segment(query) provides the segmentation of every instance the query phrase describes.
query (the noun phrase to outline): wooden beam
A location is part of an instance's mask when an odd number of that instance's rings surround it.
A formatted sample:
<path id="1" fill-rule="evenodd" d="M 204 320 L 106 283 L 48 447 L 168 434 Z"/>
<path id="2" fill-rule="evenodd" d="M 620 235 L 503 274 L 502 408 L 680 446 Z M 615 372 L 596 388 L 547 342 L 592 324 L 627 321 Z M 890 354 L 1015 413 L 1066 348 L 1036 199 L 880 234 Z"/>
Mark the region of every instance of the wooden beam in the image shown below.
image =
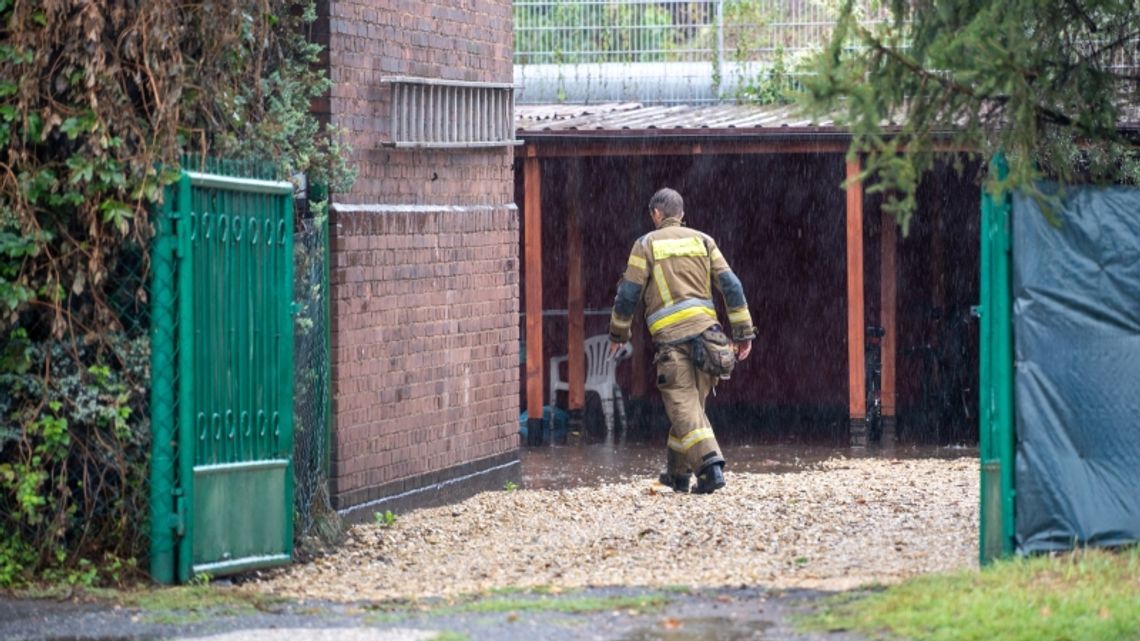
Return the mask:
<path id="1" fill-rule="evenodd" d="M 542 251 L 541 234 L 542 226 L 540 181 L 541 177 L 539 159 L 531 146 L 524 160 L 524 241 L 526 328 L 526 377 L 528 428 L 528 445 L 542 445 L 541 421 L 543 413 L 543 352 Z"/>
<path id="2" fill-rule="evenodd" d="M 568 285 L 568 355 L 569 381 L 568 408 L 572 414 L 584 410 L 586 368 L 584 348 L 585 334 L 585 300 L 582 279 L 582 228 L 579 192 L 582 164 L 579 159 L 567 163 L 564 204 L 569 208 L 567 219 Z"/>
<path id="3" fill-rule="evenodd" d="M 881 216 L 881 233 L 880 242 L 881 254 L 880 277 L 880 323 L 885 331 L 881 348 L 882 361 L 881 388 L 882 413 L 884 417 L 894 417 L 897 413 L 897 386 L 896 388 L 898 326 L 897 321 L 897 297 L 898 275 L 897 261 L 898 249 L 898 227 L 893 215 L 883 212 Z"/>
<path id="4" fill-rule="evenodd" d="M 654 136 L 648 135 L 637 137 L 614 137 L 609 140 L 580 140 L 569 137 L 562 139 L 547 137 L 532 141 L 527 147 L 517 147 L 516 154 L 536 154 L 542 158 L 575 157 L 630 157 L 653 156 L 799 154 L 846 153 L 851 145 L 847 138 L 814 138 L 809 135 L 799 139 L 786 138 L 773 140 L 755 139 L 729 138 L 705 139 L 686 141 L 682 139 L 654 140 Z M 944 154 L 965 153 L 970 149 L 945 141 L 934 142 L 932 152 Z"/>
<path id="5" fill-rule="evenodd" d="M 850 143 L 835 140 L 773 141 L 724 140 L 687 142 L 681 141 L 654 142 L 647 139 L 629 140 L 568 142 L 559 141 L 538 145 L 536 154 L 543 158 L 565 157 L 646 156 L 732 155 L 739 154 L 784 154 L 845 153 Z"/>
<path id="6" fill-rule="evenodd" d="M 849 374 L 849 409 L 852 445 L 866 445 L 865 423 L 866 413 L 866 404 L 864 350 L 865 331 L 864 308 L 863 207 L 863 186 L 858 177 L 861 170 L 861 162 L 857 157 L 846 162 L 846 243 L 848 356 Z"/>

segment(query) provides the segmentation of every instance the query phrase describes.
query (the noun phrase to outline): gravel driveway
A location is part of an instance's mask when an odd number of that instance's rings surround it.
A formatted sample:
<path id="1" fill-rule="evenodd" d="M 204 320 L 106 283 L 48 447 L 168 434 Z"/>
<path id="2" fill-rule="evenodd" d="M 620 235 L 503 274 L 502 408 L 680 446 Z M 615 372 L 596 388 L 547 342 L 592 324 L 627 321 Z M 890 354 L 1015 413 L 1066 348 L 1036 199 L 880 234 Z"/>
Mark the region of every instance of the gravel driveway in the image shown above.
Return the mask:
<path id="1" fill-rule="evenodd" d="M 677 495 L 646 477 L 601 486 L 564 489 L 525 489 L 484 493 L 456 505 L 404 513 L 390 526 L 364 525 L 351 528 L 339 553 L 268 574 L 244 587 L 292 597 L 351 601 L 455 595 L 509 587 L 550 586 L 555 590 L 586 586 L 754 586 L 840 590 L 875 582 L 890 583 L 915 574 L 977 566 L 979 460 L 973 457 L 943 459 L 833 458 L 794 472 L 726 471 L 727 487 L 711 496 Z"/>

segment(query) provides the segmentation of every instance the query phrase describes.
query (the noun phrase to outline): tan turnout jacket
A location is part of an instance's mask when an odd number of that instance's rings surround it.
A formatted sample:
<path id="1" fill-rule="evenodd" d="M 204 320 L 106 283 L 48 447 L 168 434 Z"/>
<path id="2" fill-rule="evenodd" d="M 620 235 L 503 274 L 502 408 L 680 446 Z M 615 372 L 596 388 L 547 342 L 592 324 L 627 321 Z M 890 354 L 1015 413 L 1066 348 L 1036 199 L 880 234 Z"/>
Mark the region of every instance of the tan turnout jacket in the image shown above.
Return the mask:
<path id="1" fill-rule="evenodd" d="M 621 305 L 622 287 L 639 294 L 644 304 L 646 321 L 655 344 L 676 342 L 698 334 L 719 322 L 712 296 L 714 285 L 725 295 L 729 322 L 734 340 L 751 340 L 755 334 L 751 316 L 738 281 L 712 237 L 682 225 L 677 218 L 665 218 L 659 228 L 639 239 L 631 250 L 610 323 L 610 339 L 616 342 L 629 341 L 633 311 L 628 305 Z M 724 282 L 732 291 L 725 291 Z"/>

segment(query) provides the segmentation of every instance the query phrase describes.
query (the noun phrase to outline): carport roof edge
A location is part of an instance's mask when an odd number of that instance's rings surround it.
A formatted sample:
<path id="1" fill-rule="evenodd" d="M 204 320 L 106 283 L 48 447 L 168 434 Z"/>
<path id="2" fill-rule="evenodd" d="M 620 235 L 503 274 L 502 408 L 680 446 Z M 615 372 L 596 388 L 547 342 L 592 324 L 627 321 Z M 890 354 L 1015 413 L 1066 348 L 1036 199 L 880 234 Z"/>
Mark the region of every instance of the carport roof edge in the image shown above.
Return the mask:
<path id="1" fill-rule="evenodd" d="M 720 104 L 716 105 L 668 105 L 648 106 L 635 102 L 588 105 L 515 105 L 515 125 L 518 136 L 527 140 L 546 139 L 590 140 L 624 138 L 643 139 L 647 137 L 658 139 L 732 138 L 821 136 L 846 140 L 850 137 L 846 129 L 838 126 L 830 119 L 818 122 L 804 116 L 792 106 Z"/>
<path id="2" fill-rule="evenodd" d="M 756 143 L 774 146 L 781 143 L 802 143 L 789 146 L 788 151 L 844 151 L 851 138 L 849 130 L 832 119 L 812 120 L 792 105 L 719 104 L 709 105 L 647 105 L 637 102 L 591 104 L 515 104 L 516 137 L 527 143 L 599 143 L 626 146 L 632 143 L 654 144 L 716 142 Z M 1119 126 L 1123 130 L 1140 131 L 1140 122 L 1130 118 Z M 936 136 L 949 138 L 951 131 L 935 132 Z M 901 129 L 898 125 L 887 123 L 887 129 Z"/>

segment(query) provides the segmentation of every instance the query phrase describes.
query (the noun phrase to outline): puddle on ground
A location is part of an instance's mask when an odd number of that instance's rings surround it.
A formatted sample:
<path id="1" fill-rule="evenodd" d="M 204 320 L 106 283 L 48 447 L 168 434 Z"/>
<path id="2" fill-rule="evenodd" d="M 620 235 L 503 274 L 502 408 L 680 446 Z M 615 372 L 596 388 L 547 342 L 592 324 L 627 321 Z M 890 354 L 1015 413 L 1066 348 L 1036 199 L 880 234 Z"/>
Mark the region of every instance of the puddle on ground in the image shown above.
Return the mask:
<path id="1" fill-rule="evenodd" d="M 622 637 L 620 641 L 754 641 L 764 639 L 764 631 L 771 627 L 773 623 L 766 621 L 742 621 L 721 617 L 671 619 L 652 628 L 639 628 Z"/>
<path id="2" fill-rule="evenodd" d="M 530 489 L 565 489 L 584 486 L 595 487 L 609 483 L 619 483 L 642 478 L 655 478 L 665 467 L 666 445 L 663 437 L 660 443 L 641 441 L 591 443 L 587 442 L 521 448 L 523 487 Z M 875 448 L 855 449 L 825 445 L 769 444 L 736 438 L 721 444 L 729 471 L 774 474 L 804 471 L 833 457 L 904 459 L 977 457 L 977 447 L 941 446 L 899 446 L 888 449 Z"/>

